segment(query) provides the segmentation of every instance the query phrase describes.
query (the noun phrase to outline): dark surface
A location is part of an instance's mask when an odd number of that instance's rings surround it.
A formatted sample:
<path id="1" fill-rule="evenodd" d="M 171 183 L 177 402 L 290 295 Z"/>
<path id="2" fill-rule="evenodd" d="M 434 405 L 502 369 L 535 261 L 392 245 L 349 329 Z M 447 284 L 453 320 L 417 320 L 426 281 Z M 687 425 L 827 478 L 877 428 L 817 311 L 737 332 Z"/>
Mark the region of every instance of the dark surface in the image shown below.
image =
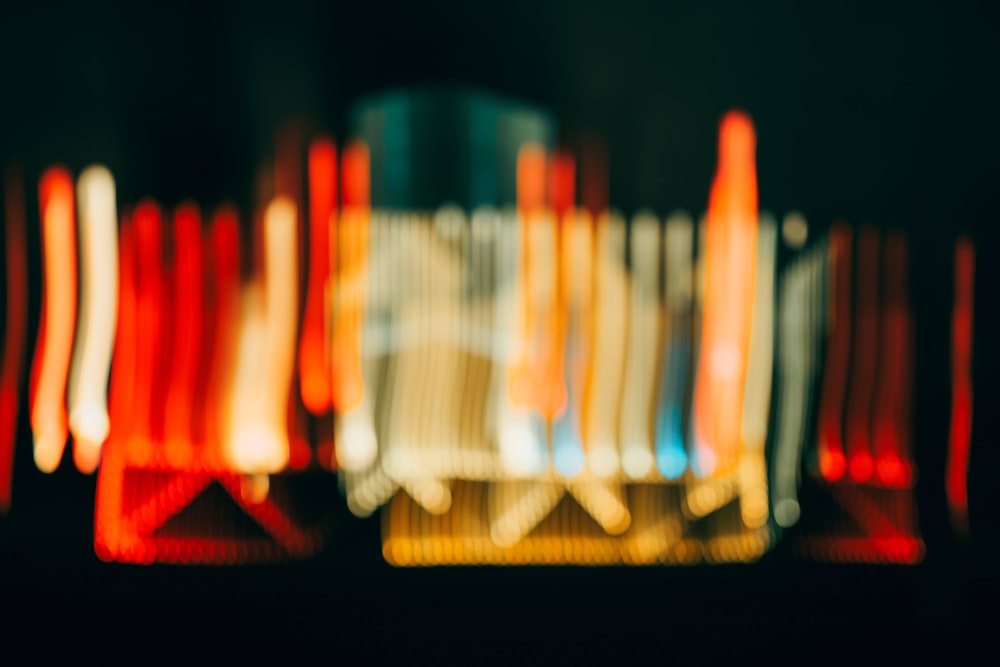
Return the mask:
<path id="1" fill-rule="evenodd" d="M 6 3 L 0 11 L 0 158 L 21 161 L 30 184 L 46 164 L 60 160 L 74 169 L 102 160 L 115 172 L 123 202 L 150 195 L 169 205 L 190 196 L 209 206 L 225 198 L 247 203 L 255 165 L 268 151 L 271 130 L 287 114 L 309 114 L 341 137 L 352 101 L 390 86 L 460 82 L 513 95 L 550 109 L 566 130 L 590 129 L 604 136 L 610 149 L 611 201 L 628 212 L 647 205 L 664 215 L 676 206 L 699 212 L 708 200 L 717 119 L 731 106 L 745 107 L 758 125 L 761 205 L 779 214 L 795 208 L 822 227 L 837 217 L 905 229 L 911 238 L 912 291 L 917 327 L 915 442 L 921 474 L 918 499 L 928 558 L 916 568 L 822 566 L 795 560 L 782 545 L 754 566 L 683 569 L 491 568 L 392 570 L 381 559 L 377 520 L 360 521 L 343 512 L 334 545 L 309 563 L 244 569 L 135 567 L 101 564 L 91 551 L 94 479 L 79 476 L 68 464 L 48 478 L 33 470 L 23 404 L 12 510 L 0 523 L 0 648 L 28 637 L 91 638 L 43 643 L 40 647 L 111 655 L 127 646 L 155 655 L 161 645 L 192 655 L 204 639 L 254 652 L 259 645 L 286 645 L 341 663 L 348 649 L 405 662 L 618 661 L 630 657 L 802 661 L 834 659 L 954 658 L 989 640 L 997 615 L 997 447 L 999 434 L 995 308 L 998 170 L 995 92 L 998 73 L 997 13 L 988 3 L 778 3 L 764 10 L 749 3 L 508 2 L 485 5 L 447 1 L 390 6 L 380 3 L 187 6 L 95 3 Z M 942 474 L 950 399 L 948 348 L 953 240 L 959 231 L 971 232 L 978 246 L 971 545 L 955 541 L 944 510 Z M 34 275 L 29 341 L 37 328 L 37 262 Z M 37 224 L 29 196 L 30 239 L 37 254 Z"/>

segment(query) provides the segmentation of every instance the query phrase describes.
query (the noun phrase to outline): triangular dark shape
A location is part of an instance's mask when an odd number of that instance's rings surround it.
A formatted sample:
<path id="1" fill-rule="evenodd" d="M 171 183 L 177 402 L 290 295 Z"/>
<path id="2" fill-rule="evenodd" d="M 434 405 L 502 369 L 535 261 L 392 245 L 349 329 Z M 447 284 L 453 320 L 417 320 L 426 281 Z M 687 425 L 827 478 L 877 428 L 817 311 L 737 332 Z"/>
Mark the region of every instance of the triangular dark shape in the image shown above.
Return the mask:
<path id="1" fill-rule="evenodd" d="M 235 501 L 219 483 L 214 481 L 190 503 L 169 519 L 153 533 L 154 537 L 221 539 L 229 541 L 272 541 L 265 530 L 244 513 Z"/>

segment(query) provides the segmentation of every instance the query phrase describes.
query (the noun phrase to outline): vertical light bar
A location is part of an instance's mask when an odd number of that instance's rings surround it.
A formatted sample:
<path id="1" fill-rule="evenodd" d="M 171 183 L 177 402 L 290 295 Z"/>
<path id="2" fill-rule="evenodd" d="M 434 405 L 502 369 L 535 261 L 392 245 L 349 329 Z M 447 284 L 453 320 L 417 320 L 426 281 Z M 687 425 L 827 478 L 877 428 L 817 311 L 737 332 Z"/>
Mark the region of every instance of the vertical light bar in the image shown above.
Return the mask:
<path id="1" fill-rule="evenodd" d="M 7 168 L 4 175 L 4 218 L 6 265 L 6 308 L 5 333 L 2 362 L 0 369 L 0 514 L 6 513 L 11 504 L 13 466 L 20 397 L 19 392 L 26 354 L 28 290 L 28 260 L 23 180 L 19 168 Z"/>
<path id="2" fill-rule="evenodd" d="M 878 377 L 875 390 L 872 423 L 871 446 L 874 457 L 874 477 L 881 485 L 892 488 L 907 488 L 912 480 L 909 446 L 909 412 L 912 376 L 911 351 L 911 327 L 907 289 L 907 240 L 900 232 L 886 235 L 882 260 L 883 287 L 880 334 L 881 344 L 878 361 Z"/>
<path id="3" fill-rule="evenodd" d="M 589 364 L 592 352 L 593 246 L 594 226 L 588 210 L 580 209 L 568 213 L 560 229 L 562 288 L 561 306 L 564 310 L 565 352 L 564 368 L 567 393 L 567 407 L 552 425 L 553 454 L 557 469 L 564 476 L 571 477 L 583 469 L 586 462 L 583 446 L 583 411 Z"/>
<path id="4" fill-rule="evenodd" d="M 687 215 L 675 213 L 667 220 L 664 236 L 664 269 L 665 333 L 663 338 L 666 342 L 661 366 L 656 419 L 655 454 L 657 470 L 667 480 L 677 479 L 686 471 L 688 462 L 683 423 L 691 364 L 692 346 L 692 303 L 694 296 L 694 278 L 693 255 L 694 234 L 693 223 Z"/>
<path id="5" fill-rule="evenodd" d="M 846 416 L 848 474 L 856 482 L 867 482 L 874 471 L 871 442 L 872 405 L 874 396 L 877 366 L 879 355 L 879 275 L 880 239 L 878 230 L 865 226 L 859 231 L 858 240 L 855 291 L 856 302 L 852 361 Z"/>
<path id="6" fill-rule="evenodd" d="M 265 213 L 264 228 L 265 257 L 264 324 L 260 339 L 264 353 L 263 376 L 255 390 L 263 393 L 259 414 L 233 425 L 233 437 L 229 445 L 230 463 L 237 471 L 254 474 L 278 473 L 285 468 L 289 460 L 288 421 L 288 397 L 293 379 L 298 302 L 297 228 L 295 205 L 289 197 L 278 197 L 270 203 Z"/>
<path id="7" fill-rule="evenodd" d="M 360 342 L 364 297 L 363 280 L 367 270 L 366 261 L 368 249 L 367 235 L 370 200 L 370 160 L 367 145 L 357 140 L 348 145 L 342 157 L 342 193 L 344 210 L 336 230 L 330 230 L 331 257 L 336 257 L 338 281 L 343 281 L 349 291 L 339 309 L 334 313 L 331 364 L 333 388 L 333 404 L 339 413 L 354 407 L 361 399 L 365 389 L 361 375 Z"/>
<path id="8" fill-rule="evenodd" d="M 770 410 L 774 340 L 774 276 L 777 246 L 777 225 L 771 216 L 762 215 L 758 226 L 751 333 L 742 413 L 741 438 L 743 449 L 739 466 L 740 504 L 742 520 L 748 528 L 759 528 L 766 523 L 768 516 L 767 468 L 765 450 Z"/>
<path id="9" fill-rule="evenodd" d="M 757 195 L 755 156 L 755 135 L 750 118 L 740 112 L 731 112 L 722 119 L 719 135 L 719 163 L 710 196 L 706 225 L 706 291 L 693 413 L 695 436 L 693 470 L 700 477 L 727 474 L 737 465 L 740 449 L 741 417 L 750 330 L 756 241 Z"/>
<path id="10" fill-rule="evenodd" d="M 632 270 L 630 284 L 628 338 L 621 343 L 626 345 L 626 367 L 623 393 L 621 397 L 620 438 L 622 449 L 622 467 L 627 476 L 633 479 L 643 479 L 652 472 L 654 464 L 652 426 L 657 366 L 662 314 L 659 292 L 660 279 L 660 222 L 650 213 L 641 213 L 633 221 L 631 235 Z"/>
<path id="11" fill-rule="evenodd" d="M 970 239 L 963 236 L 956 242 L 955 250 L 954 302 L 951 327 L 952 345 L 951 369 L 952 375 L 952 396 L 951 419 L 946 476 L 946 495 L 954 528 L 960 535 L 968 532 L 968 475 L 971 439 L 973 399 L 971 370 L 972 366 L 975 263 L 975 247 Z"/>
<path id="12" fill-rule="evenodd" d="M 206 336 L 209 346 L 207 367 L 204 380 L 205 404 L 203 410 L 204 419 L 201 434 L 203 442 L 202 457 L 206 465 L 214 470 L 224 466 L 224 436 L 226 425 L 226 404 L 229 399 L 229 385 L 238 360 L 235 344 L 238 340 L 240 316 L 240 273 L 241 251 L 238 212 L 230 205 L 222 205 L 213 213 L 209 235 L 209 291 L 205 325 Z"/>
<path id="13" fill-rule="evenodd" d="M 135 466 L 145 466 L 153 456 L 153 412 L 162 406 L 154 404 L 153 395 L 161 380 L 158 375 L 164 342 L 165 315 L 163 302 L 164 288 L 162 245 L 163 226 L 160 208 L 155 202 L 144 200 L 136 207 L 133 220 L 136 249 L 136 339 L 135 404 L 127 448 L 127 458 Z"/>
<path id="14" fill-rule="evenodd" d="M 34 457 L 36 465 L 42 472 L 51 473 L 58 467 L 63 455 L 68 434 L 66 403 L 66 390 L 76 322 L 77 296 L 77 265 L 73 183 L 69 172 L 61 167 L 51 167 L 43 173 L 40 183 L 40 213 L 42 227 L 43 275 L 42 311 L 32 377 L 31 422 L 34 439 Z"/>
<path id="15" fill-rule="evenodd" d="M 308 251 L 309 257 L 307 295 L 298 357 L 300 390 L 304 406 L 314 415 L 324 414 L 331 408 L 332 390 L 324 335 L 325 286 L 331 271 L 330 253 L 331 247 L 330 237 L 331 219 L 336 214 L 337 200 L 337 161 L 336 146 L 331 138 L 323 136 L 314 140 L 310 146 L 308 159 L 309 215 Z"/>
<path id="16" fill-rule="evenodd" d="M 95 165 L 88 168 L 81 174 L 77 182 L 80 240 L 80 307 L 78 327 L 68 389 L 69 428 L 74 438 L 74 462 L 81 472 L 92 473 L 99 463 L 102 446 L 110 427 L 106 396 L 116 327 L 118 287 L 117 217 L 114 179 L 104 166 Z"/>
<path id="17" fill-rule="evenodd" d="M 624 221 L 617 213 L 606 213 L 597 221 L 595 247 L 594 318 L 594 336 L 591 351 L 591 368 L 584 415 L 585 421 L 585 444 L 588 468 L 597 478 L 608 478 L 620 471 L 620 456 L 617 423 L 623 378 L 624 350 L 628 313 L 628 297 L 625 267 L 625 232 Z"/>
<path id="18" fill-rule="evenodd" d="M 852 236 L 850 227 L 837 223 L 829 233 L 829 268 L 827 346 L 818 420 L 819 429 L 817 446 L 819 471 L 824 479 L 831 482 L 840 480 L 846 471 L 846 458 L 843 438 L 842 423 L 851 352 L 852 306 L 851 286 L 852 282 Z"/>
<path id="19" fill-rule="evenodd" d="M 195 204 L 186 202 L 178 206 L 174 214 L 173 235 L 174 258 L 171 339 L 170 344 L 173 349 L 164 416 L 165 455 L 169 464 L 178 469 L 186 469 L 192 462 L 194 453 L 193 426 L 195 415 L 205 408 L 196 402 L 197 378 L 201 362 L 201 350 L 203 346 L 204 292 L 202 246 L 202 229 L 200 212 Z"/>

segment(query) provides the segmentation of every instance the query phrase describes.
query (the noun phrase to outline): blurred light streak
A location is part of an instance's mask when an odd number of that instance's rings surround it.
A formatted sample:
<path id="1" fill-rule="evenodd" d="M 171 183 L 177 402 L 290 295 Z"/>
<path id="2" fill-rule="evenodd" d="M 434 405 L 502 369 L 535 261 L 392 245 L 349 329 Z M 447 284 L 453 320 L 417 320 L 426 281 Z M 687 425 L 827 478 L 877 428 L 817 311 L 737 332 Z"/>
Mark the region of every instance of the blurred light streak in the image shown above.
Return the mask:
<path id="1" fill-rule="evenodd" d="M 298 286 L 296 210 L 290 199 L 282 197 L 274 199 L 266 210 L 264 225 L 265 253 L 265 273 L 260 295 L 248 294 L 243 324 L 241 353 L 234 382 L 234 396 L 226 454 L 228 462 L 235 470 L 251 474 L 278 473 L 286 467 L 289 458 L 288 423 L 288 393 L 291 388 L 294 363 L 297 320 Z"/>
<path id="2" fill-rule="evenodd" d="M 774 341 L 774 279 L 778 234 L 776 222 L 769 216 L 762 215 L 758 225 L 752 317 L 741 426 L 742 450 L 739 463 L 740 510 L 743 523 L 749 528 L 759 528 L 765 524 L 769 515 L 767 479 L 767 464 L 765 450 L 770 414 Z"/>
<path id="3" fill-rule="evenodd" d="M 656 386 L 656 373 L 658 368 L 662 313 L 659 293 L 660 279 L 660 223 L 651 213 L 642 212 L 633 219 L 630 237 L 632 268 L 629 285 L 627 340 L 621 341 L 625 348 L 624 390 L 621 395 L 619 422 L 622 470 L 632 480 L 647 478 L 653 472 L 654 460 L 651 429 Z"/>
<path id="4" fill-rule="evenodd" d="M 885 352 L 879 350 L 879 267 L 880 239 L 878 231 L 869 227 L 862 227 L 858 232 L 857 261 L 855 267 L 855 308 L 850 379 L 848 387 L 845 426 L 847 434 L 847 463 L 849 476 L 856 482 L 868 482 L 874 471 L 874 463 L 870 441 L 873 403 L 878 359 Z"/>
<path id="5" fill-rule="evenodd" d="M 693 469 L 698 477 L 727 474 L 737 465 L 740 449 L 740 427 L 750 328 L 757 214 L 757 191 L 755 157 L 755 136 L 751 120 L 741 112 L 729 112 L 720 124 L 718 169 L 711 191 L 706 223 L 705 298 L 700 350 L 701 360 L 698 365 L 693 412 L 695 439 Z"/>
<path id="6" fill-rule="evenodd" d="M 871 445 L 874 457 L 874 479 L 881 485 L 896 488 L 908 488 L 914 480 L 910 462 L 909 427 L 913 371 L 912 345 L 912 322 L 907 295 L 907 239 L 901 233 L 895 232 L 886 235 L 882 261 L 881 345 L 878 364 L 878 376 L 873 402 Z"/>
<path id="7" fill-rule="evenodd" d="M 31 384 L 31 423 L 34 436 L 34 459 L 39 470 L 51 474 L 62 460 L 68 434 L 66 392 L 76 321 L 77 299 L 77 266 L 74 193 L 71 174 L 64 168 L 56 166 L 46 169 L 39 183 L 43 262 L 43 284 L 42 309 Z"/>
<path id="8" fill-rule="evenodd" d="M 4 172 L 4 215 L 6 274 L 6 309 L 2 364 L 0 368 L 0 514 L 7 513 L 12 497 L 12 478 L 20 399 L 20 389 L 26 355 L 28 304 L 28 251 L 27 247 L 24 185 L 20 169 L 9 165 Z"/>
<path id="9" fill-rule="evenodd" d="M 851 352 L 852 310 L 852 250 L 852 229 L 840 222 L 831 229 L 829 236 L 829 264 L 827 330 L 827 345 L 820 399 L 818 453 L 819 472 L 826 481 L 835 482 L 843 477 L 847 464 L 844 447 L 842 426 Z"/>
<path id="10" fill-rule="evenodd" d="M 194 425 L 204 405 L 196 401 L 197 375 L 202 363 L 201 353 L 204 346 L 204 291 L 202 247 L 203 243 L 200 211 L 192 202 L 185 202 L 175 209 L 173 220 L 173 245 L 174 265 L 172 273 L 172 293 L 170 319 L 164 328 L 171 331 L 169 342 L 171 348 L 169 377 L 165 378 L 168 388 L 164 409 L 164 453 L 171 466 L 182 469 L 192 464 L 193 458 Z"/>
<path id="11" fill-rule="evenodd" d="M 584 441 L 589 471 L 598 479 L 606 479 L 618 474 L 620 463 L 617 422 L 622 390 L 625 347 L 628 319 L 628 287 L 625 272 L 625 222 L 619 214 L 606 212 L 598 218 L 595 233 L 594 268 L 594 296 L 593 342 L 590 348 L 591 364 L 583 413 L 584 421 Z"/>
<path id="12" fill-rule="evenodd" d="M 163 228 L 160 207 L 149 199 L 137 204 L 133 218 L 136 248 L 136 331 L 137 351 L 134 393 L 135 401 L 128 443 L 128 459 L 140 465 L 148 464 L 153 457 L 154 419 L 153 412 L 163 404 L 154 400 L 154 391 L 159 395 L 162 382 L 159 372 L 164 366 L 161 359 L 170 357 L 162 353 L 164 349 L 169 349 L 164 334 L 168 323 L 165 317 L 162 244 L 163 240 Z"/>
<path id="13" fill-rule="evenodd" d="M 973 397 L 971 372 L 972 367 L 975 263 L 975 248 L 970 238 L 962 236 L 956 241 L 954 252 L 954 302 L 951 326 L 952 355 L 951 360 L 952 384 L 951 419 L 946 476 L 946 496 L 950 511 L 953 528 L 960 536 L 968 533 L 968 479 L 972 422 Z"/>
<path id="14" fill-rule="evenodd" d="M 343 295 L 334 312 L 331 363 L 334 408 L 340 414 L 356 406 L 364 395 L 364 384 L 361 376 L 360 341 L 365 296 L 363 286 L 367 269 L 369 212 L 370 202 L 370 161 L 368 149 L 363 142 L 354 141 L 345 148 L 342 158 L 342 187 L 343 210 L 335 230 L 330 231 L 330 256 L 337 270 L 337 282 L 343 282 L 348 291 L 342 292 L 337 284 L 332 291 Z"/>
<path id="15" fill-rule="evenodd" d="M 117 217 L 114 179 L 104 166 L 94 165 L 86 169 L 77 180 L 77 198 L 79 205 L 80 272 L 79 317 L 68 385 L 68 425 L 74 439 L 74 462 L 81 472 L 92 473 L 98 465 L 102 446 L 110 428 L 106 396 L 115 337 L 118 285 Z"/>
<path id="16" fill-rule="evenodd" d="M 565 385 L 567 389 L 567 407 L 552 425 L 553 453 L 557 469 L 562 475 L 570 477 L 582 471 L 586 462 L 583 445 L 584 413 L 592 345 L 594 261 L 594 227 L 592 218 L 586 210 L 580 209 L 568 213 L 560 227 L 560 268 L 563 273 L 561 284 L 562 292 L 561 305 L 564 310 L 565 351 L 564 358 Z"/>
<path id="17" fill-rule="evenodd" d="M 332 406 L 332 391 L 324 329 L 326 320 L 324 291 L 329 276 L 336 271 L 336 261 L 331 262 L 331 229 L 335 227 L 334 217 L 337 213 L 337 158 L 336 145 L 330 137 L 322 136 L 313 140 L 309 148 L 308 163 L 309 206 L 308 249 L 308 284 L 298 359 L 301 398 L 306 408 L 314 415 L 325 414 Z"/>
<path id="18" fill-rule="evenodd" d="M 692 221 L 685 214 L 675 213 L 668 218 L 664 232 L 664 294 L 665 314 L 664 339 L 666 343 L 660 367 L 660 384 L 657 408 L 655 449 L 657 470 L 666 480 L 677 480 L 687 471 L 688 460 L 684 437 L 684 419 L 690 372 L 692 311 L 692 303 L 694 296 L 694 277 L 693 273 L 694 233 Z"/>
<path id="19" fill-rule="evenodd" d="M 807 439 L 806 425 L 810 423 L 813 406 L 813 385 L 819 365 L 818 354 L 823 318 L 822 278 L 824 245 L 820 245 L 796 257 L 781 276 L 779 301 L 777 357 L 776 417 L 771 489 L 775 522 L 784 529 L 796 524 L 801 512 L 798 496 L 802 452 Z"/>

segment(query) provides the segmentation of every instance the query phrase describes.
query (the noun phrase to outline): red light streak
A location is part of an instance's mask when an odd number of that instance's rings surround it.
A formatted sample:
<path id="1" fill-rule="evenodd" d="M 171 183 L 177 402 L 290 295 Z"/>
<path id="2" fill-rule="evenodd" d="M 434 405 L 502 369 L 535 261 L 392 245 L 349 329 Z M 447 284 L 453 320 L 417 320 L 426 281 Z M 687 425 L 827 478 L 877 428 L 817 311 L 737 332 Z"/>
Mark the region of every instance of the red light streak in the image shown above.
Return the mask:
<path id="1" fill-rule="evenodd" d="M 956 242 L 955 251 L 954 308 L 952 318 L 952 409 L 946 476 L 946 496 L 955 530 L 962 535 L 968 531 L 968 477 L 973 407 L 971 367 L 973 340 L 975 249 L 970 239 L 963 237 Z"/>
<path id="2" fill-rule="evenodd" d="M 909 461 L 909 436 L 911 368 L 911 323 L 906 292 L 907 276 L 907 246 L 905 237 L 899 234 L 888 234 L 884 251 L 882 320 L 877 389 L 874 396 L 875 404 L 872 444 L 875 460 L 875 479 L 882 485 L 897 488 L 908 487 L 912 480 L 912 473 Z"/>
<path id="3" fill-rule="evenodd" d="M 170 373 L 165 408 L 164 425 L 165 455 L 171 466 L 182 469 L 193 461 L 193 421 L 198 418 L 202 405 L 195 401 L 198 369 L 201 365 L 204 305 L 203 300 L 204 286 L 203 282 L 202 231 L 200 212 L 194 204 L 186 203 L 178 207 L 174 215 L 174 245 L 172 334 L 171 339 L 173 350 L 170 360 Z"/>
<path id="4" fill-rule="evenodd" d="M 858 242 L 855 289 L 856 297 L 855 322 L 851 371 L 846 419 L 848 470 L 851 478 L 857 482 L 869 481 L 874 469 L 870 439 L 872 410 L 878 358 L 879 312 L 878 292 L 880 239 L 877 230 L 862 227 L 858 235 Z"/>
<path id="5" fill-rule="evenodd" d="M 330 410 L 332 403 L 332 390 L 325 343 L 325 292 L 327 279 L 330 274 L 330 228 L 337 204 L 337 162 L 336 147 L 332 140 L 321 136 L 311 144 L 308 157 L 309 193 L 309 274 L 298 360 L 301 398 L 306 408 L 314 415 L 321 415 Z"/>
<path id="6" fill-rule="evenodd" d="M 851 248 L 852 230 L 845 225 L 837 223 L 830 232 L 829 240 L 830 266 L 828 343 L 820 402 L 818 452 L 820 474 L 828 481 L 833 482 L 843 478 L 846 468 L 842 431 L 842 422 L 850 356 L 852 320 L 851 274 L 852 258 Z"/>
<path id="7" fill-rule="evenodd" d="M 5 171 L 4 186 L 4 219 L 6 258 L 6 313 L 2 365 L 0 369 L 0 513 L 6 513 L 11 504 L 13 465 L 20 396 L 19 391 L 26 353 L 27 327 L 28 275 L 26 229 L 23 180 L 19 169 L 9 168 Z"/>

